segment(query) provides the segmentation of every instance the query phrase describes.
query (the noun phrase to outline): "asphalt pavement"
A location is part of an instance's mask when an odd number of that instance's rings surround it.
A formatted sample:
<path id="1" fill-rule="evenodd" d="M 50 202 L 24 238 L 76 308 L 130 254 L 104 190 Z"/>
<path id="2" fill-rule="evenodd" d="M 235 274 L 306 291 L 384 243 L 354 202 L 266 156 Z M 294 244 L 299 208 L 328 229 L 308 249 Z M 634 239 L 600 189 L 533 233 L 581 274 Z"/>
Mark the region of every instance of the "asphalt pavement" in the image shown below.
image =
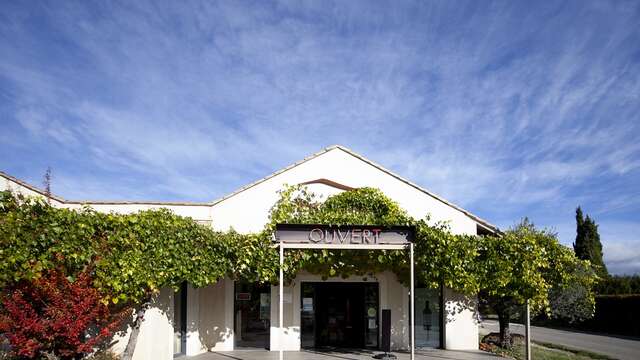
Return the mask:
<path id="1" fill-rule="evenodd" d="M 612 336 L 599 335 L 540 327 L 532 326 L 531 331 L 532 340 L 542 342 L 557 344 L 572 348 L 585 350 L 605 355 L 621 360 L 636 360 L 640 359 L 640 340 L 636 340 L 628 339 Z M 481 323 L 480 329 L 480 333 L 484 335 L 490 332 L 498 332 L 498 322 L 494 320 L 486 320 Z M 510 327 L 512 332 L 524 335 L 524 325 L 511 323 Z"/>

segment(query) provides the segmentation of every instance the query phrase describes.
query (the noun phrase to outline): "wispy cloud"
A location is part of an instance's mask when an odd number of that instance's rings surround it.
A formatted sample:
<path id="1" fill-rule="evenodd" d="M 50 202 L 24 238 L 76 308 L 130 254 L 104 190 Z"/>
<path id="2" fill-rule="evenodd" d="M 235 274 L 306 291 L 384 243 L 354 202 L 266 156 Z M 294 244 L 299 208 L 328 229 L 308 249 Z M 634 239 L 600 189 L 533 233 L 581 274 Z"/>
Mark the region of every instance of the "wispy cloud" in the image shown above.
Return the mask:
<path id="1" fill-rule="evenodd" d="M 25 179 L 39 179 L 48 164 L 59 178 L 53 189 L 68 198 L 99 198 L 211 200 L 332 143 L 341 143 L 504 227 L 527 215 L 541 225 L 561 227 L 571 223 L 575 206 L 582 204 L 601 222 L 638 223 L 640 206 L 640 66 L 639 4 L 618 1 L 521 3 L 431 2 L 181 2 L 151 3 L 129 2 L 2 3 L 0 14 L 0 145 L 3 169 Z M 562 241 L 572 241 L 568 231 Z"/>

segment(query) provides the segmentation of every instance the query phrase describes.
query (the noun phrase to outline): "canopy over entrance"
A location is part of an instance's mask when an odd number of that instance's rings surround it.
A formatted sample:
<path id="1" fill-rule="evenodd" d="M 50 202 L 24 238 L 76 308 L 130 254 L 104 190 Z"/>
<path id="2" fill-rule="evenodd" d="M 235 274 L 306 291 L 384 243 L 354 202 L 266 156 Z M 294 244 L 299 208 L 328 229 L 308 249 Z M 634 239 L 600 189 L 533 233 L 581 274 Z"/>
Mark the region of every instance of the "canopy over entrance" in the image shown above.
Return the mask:
<path id="1" fill-rule="evenodd" d="M 283 287 L 284 283 L 283 276 L 284 248 L 301 249 L 339 249 L 362 250 L 401 250 L 409 248 L 410 258 L 410 327 L 411 331 L 410 342 L 411 359 L 414 360 L 415 338 L 413 329 L 414 325 L 414 300 L 415 296 L 414 283 L 414 239 L 415 233 L 414 228 L 405 226 L 388 227 L 365 225 L 343 225 L 339 226 L 325 225 L 293 224 L 277 224 L 274 240 L 278 244 L 280 257 L 279 262 L 280 266 L 279 275 L 279 315 L 278 332 L 279 358 L 283 359 L 283 347 L 282 342 L 283 330 Z"/>

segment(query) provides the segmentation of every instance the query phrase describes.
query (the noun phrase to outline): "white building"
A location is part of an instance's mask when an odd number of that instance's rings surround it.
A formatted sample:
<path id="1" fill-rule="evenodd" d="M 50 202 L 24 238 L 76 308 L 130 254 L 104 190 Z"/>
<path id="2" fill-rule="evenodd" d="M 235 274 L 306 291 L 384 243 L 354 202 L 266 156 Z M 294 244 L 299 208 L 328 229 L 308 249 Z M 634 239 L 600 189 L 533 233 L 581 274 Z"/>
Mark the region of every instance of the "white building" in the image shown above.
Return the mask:
<path id="1" fill-rule="evenodd" d="M 278 287 L 236 282 L 227 279 L 205 288 L 195 289 L 189 286 L 177 293 L 167 289 L 161 291 L 145 318 L 134 355 L 134 359 L 170 359 L 176 354 L 193 355 L 208 351 L 226 351 L 244 348 L 282 349 L 296 351 L 306 347 L 362 347 L 377 348 L 380 343 L 380 311 L 391 308 L 392 326 L 391 344 L 394 349 L 406 349 L 409 345 L 409 304 L 408 289 L 399 283 L 393 273 L 379 273 L 371 277 L 335 278 L 324 281 L 317 275 L 302 273 L 284 291 L 284 333 L 282 341 L 278 341 Z M 89 205 L 98 211 L 128 213 L 151 208 L 168 208 L 179 215 L 188 216 L 217 230 L 233 229 L 242 233 L 260 232 L 268 220 L 268 212 L 278 197 L 277 192 L 286 184 L 306 184 L 311 191 L 324 197 L 358 187 L 377 187 L 415 218 L 431 217 L 431 222 L 448 221 L 454 234 L 477 234 L 496 233 L 498 229 L 486 221 L 341 146 L 332 146 L 210 203 L 70 201 L 52 195 L 52 206 L 71 208 Z M 442 347 L 448 349 L 469 350 L 478 348 L 478 326 L 474 309 L 460 306 L 466 299 L 448 289 L 418 289 L 416 290 L 415 335 L 417 347 Z M 12 189 L 28 195 L 43 196 L 43 191 L 0 172 L 0 190 Z M 123 351 L 127 338 L 115 345 L 114 351 Z"/>

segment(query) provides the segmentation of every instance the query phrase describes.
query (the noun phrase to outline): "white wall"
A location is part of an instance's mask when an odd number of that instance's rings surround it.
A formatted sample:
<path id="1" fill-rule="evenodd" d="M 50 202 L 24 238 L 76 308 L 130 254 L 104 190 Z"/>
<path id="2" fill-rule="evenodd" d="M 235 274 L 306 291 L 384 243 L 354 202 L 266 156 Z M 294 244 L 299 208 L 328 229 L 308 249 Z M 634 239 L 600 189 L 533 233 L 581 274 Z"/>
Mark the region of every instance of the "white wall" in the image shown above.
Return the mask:
<path id="1" fill-rule="evenodd" d="M 210 351 L 233 351 L 234 338 L 233 333 L 233 280 L 225 279 L 212 286 L 198 289 L 188 287 L 187 306 L 187 343 L 186 354 L 190 356 Z M 173 352 L 173 289 L 164 289 L 152 300 L 152 306 L 147 312 L 140 333 L 133 359 L 171 359 Z M 444 289 L 446 320 L 444 325 L 445 339 L 445 348 L 452 350 L 477 350 L 478 329 L 475 314 L 475 302 L 448 289 Z M 368 282 L 378 282 L 380 298 L 379 309 L 392 309 L 392 350 L 406 350 L 409 346 L 409 322 L 408 289 L 397 281 L 395 273 L 385 272 L 366 277 Z M 322 277 L 303 272 L 297 276 L 290 286 L 284 287 L 285 299 L 291 299 L 284 304 L 284 320 L 285 328 L 283 340 L 284 350 L 291 351 L 300 350 L 300 298 L 302 282 L 309 281 L 317 282 L 322 281 Z M 270 347 L 273 352 L 279 350 L 278 340 L 278 286 L 272 286 L 271 295 L 271 339 Z M 335 278 L 326 279 L 329 282 L 363 282 L 363 277 L 353 276 L 347 279 Z M 114 352 L 119 353 L 124 350 L 128 337 L 128 333 L 114 348 Z"/>
<path id="2" fill-rule="evenodd" d="M 107 213 L 112 212 L 122 214 L 128 214 L 146 210 L 166 208 L 178 215 L 188 217 L 207 225 L 211 225 L 211 206 L 204 204 L 198 204 L 188 205 L 178 204 L 128 203 L 77 203 L 68 202 L 58 206 L 73 209 L 79 209 L 84 206 L 88 206 L 99 212 Z"/>
<path id="3" fill-rule="evenodd" d="M 476 234 L 477 230 L 476 222 L 460 211 L 355 157 L 339 148 L 331 150 L 219 202 L 212 206 L 213 228 L 220 230 L 232 229 L 244 233 L 261 231 L 268 220 L 268 212 L 278 198 L 277 191 L 283 188 L 284 184 L 294 185 L 319 179 L 327 179 L 349 187 L 373 187 L 379 189 L 396 202 L 415 218 L 431 217 L 431 222 L 449 222 L 453 234 Z M 446 309 L 464 309 L 450 312 L 444 324 L 445 340 L 445 349 L 467 350 L 478 349 L 478 330 L 474 310 L 464 307 L 474 300 L 456 294 L 447 289 L 444 294 Z M 392 323 L 403 325 L 395 329 L 392 341 L 394 348 L 408 348 L 408 306 L 404 300 L 409 292 L 397 282 L 387 280 L 385 283 L 389 290 L 381 293 L 381 306 L 383 301 L 392 308 Z M 299 312 L 294 309 L 299 306 L 299 301 L 285 307 L 285 350 L 299 350 Z M 342 191 L 334 187 L 322 184 L 311 184 L 308 189 L 324 198 Z M 272 325 L 277 326 L 277 315 L 278 293 L 276 287 L 272 294 Z M 276 343 L 277 331 L 272 329 L 272 350 L 277 349 Z M 299 290 L 294 290 L 293 297 L 299 296 Z M 297 323 L 294 316 L 298 316 Z"/>
<path id="4" fill-rule="evenodd" d="M 477 303 L 475 297 L 469 297 L 458 294 L 450 289 L 445 289 L 444 294 L 444 308 L 446 320 L 444 326 L 445 341 L 444 348 L 451 350 L 477 350 L 479 342 L 478 340 Z"/>
<path id="5" fill-rule="evenodd" d="M 44 197 L 42 193 L 33 190 L 17 182 L 3 176 L 0 176 L 0 191 L 9 191 L 31 197 Z M 53 206 L 58 206 L 62 203 L 56 199 L 52 198 L 51 197 L 50 201 Z"/>
<path id="6" fill-rule="evenodd" d="M 207 225 L 211 225 L 211 205 L 204 203 L 201 204 L 197 203 L 190 204 L 186 203 L 166 203 L 122 202 L 91 202 L 59 201 L 58 198 L 51 198 L 50 201 L 52 206 L 56 207 L 74 209 L 80 209 L 85 206 L 90 207 L 99 212 L 107 213 L 112 212 L 122 214 L 134 213 L 139 211 L 164 208 L 168 209 L 181 216 L 190 217 L 199 222 Z M 0 191 L 9 190 L 13 192 L 32 197 L 44 197 L 42 192 L 35 191 L 20 183 L 6 177 L 0 175 Z"/>
<path id="7" fill-rule="evenodd" d="M 233 350 L 234 343 L 233 326 L 233 293 L 234 285 L 232 280 L 226 279 L 213 286 L 199 289 L 189 288 L 188 299 L 188 316 L 187 355 L 195 355 L 209 350 L 218 351 L 228 351 Z M 407 349 L 409 345 L 408 320 L 408 289 L 400 284 L 393 273 L 385 272 L 366 277 L 368 282 L 375 282 L 379 283 L 380 305 L 379 309 L 392 309 L 392 349 Z M 283 314 L 285 327 L 283 341 L 285 351 L 300 351 L 300 298 L 302 282 L 309 281 L 318 282 L 323 280 L 320 276 L 303 272 L 298 275 L 292 283 L 284 288 L 285 298 L 284 310 Z M 271 286 L 271 326 L 270 347 L 273 352 L 279 350 L 278 333 L 279 290 L 277 286 Z M 327 282 L 363 282 L 363 277 L 354 276 L 347 279 L 337 278 L 328 278 Z"/>
<path id="8" fill-rule="evenodd" d="M 216 351 L 228 351 L 233 350 L 234 339 L 233 334 L 233 297 L 234 285 L 233 280 L 223 279 L 213 285 L 197 289 L 189 287 L 187 298 L 187 334 L 186 355 L 194 355 L 211 350 Z"/>
<path id="9" fill-rule="evenodd" d="M 173 359 L 173 316 L 174 312 L 173 305 L 173 289 L 162 289 L 159 294 L 153 297 L 150 308 L 145 313 L 144 321 L 142 323 L 133 357 L 134 360 L 169 360 Z"/>
<path id="10" fill-rule="evenodd" d="M 233 326 L 233 297 L 234 285 L 232 280 L 226 279 L 213 286 L 199 289 L 189 288 L 188 299 L 188 316 L 187 355 L 195 355 L 209 350 L 218 351 L 228 351 L 233 350 L 234 343 Z M 400 284 L 393 273 L 386 272 L 377 274 L 373 277 L 367 275 L 367 282 L 379 282 L 380 300 L 380 309 L 392 309 L 392 348 L 397 349 L 408 349 L 408 289 Z M 284 321 L 285 327 L 283 341 L 285 351 L 296 351 L 300 349 L 300 305 L 301 283 L 305 281 L 322 282 L 321 276 L 303 273 L 297 276 L 290 286 L 285 287 Z M 279 350 L 278 335 L 279 290 L 277 286 L 272 286 L 271 293 L 271 328 L 270 347 L 272 351 Z M 363 282 L 363 277 L 353 277 L 347 279 L 331 278 L 325 281 L 334 282 Z"/>
<path id="11" fill-rule="evenodd" d="M 430 213 L 432 221 L 450 221 L 452 232 L 462 234 L 476 234 L 476 222 L 463 213 L 396 178 L 338 148 L 334 148 L 306 162 L 300 164 L 265 181 L 212 205 L 212 216 L 214 228 L 221 230 L 232 228 L 242 233 L 256 232 L 262 230 L 268 219 L 269 210 L 278 198 L 277 191 L 282 189 L 285 184 L 293 185 L 320 179 L 327 179 L 351 187 L 374 187 L 379 189 L 396 202 L 412 216 L 416 218 L 423 218 Z M 335 188 L 320 184 L 314 184 L 311 189 L 325 196 L 340 192 Z"/>

